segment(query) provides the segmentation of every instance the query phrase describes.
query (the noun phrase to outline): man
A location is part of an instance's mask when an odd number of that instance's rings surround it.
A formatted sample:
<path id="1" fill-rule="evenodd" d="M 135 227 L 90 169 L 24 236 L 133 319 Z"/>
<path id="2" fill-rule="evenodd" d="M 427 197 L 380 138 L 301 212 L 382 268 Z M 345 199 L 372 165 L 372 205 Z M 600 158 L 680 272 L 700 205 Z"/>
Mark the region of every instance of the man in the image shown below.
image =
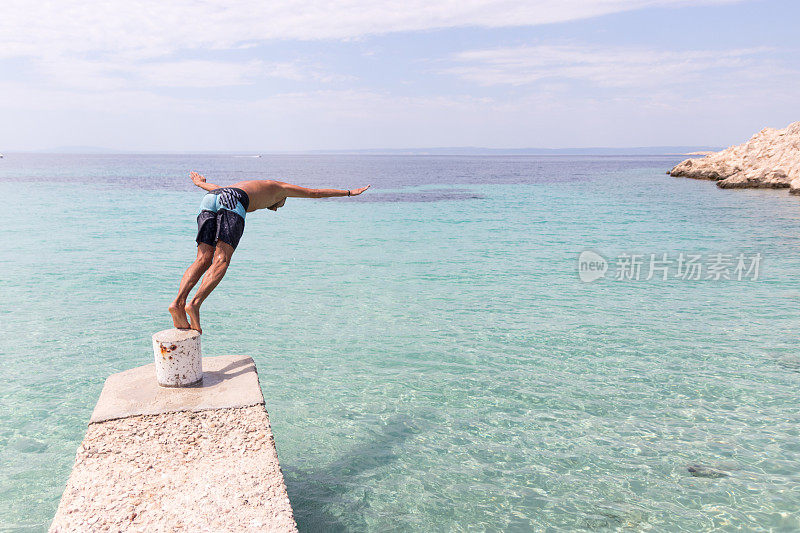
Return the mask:
<path id="1" fill-rule="evenodd" d="M 370 185 L 355 190 L 311 189 L 283 182 L 268 180 L 252 180 L 239 182 L 230 187 L 223 188 L 207 182 L 205 177 L 192 170 L 190 177 L 195 185 L 210 192 L 203 197 L 197 219 L 198 229 L 196 240 L 198 244 L 197 259 L 187 269 L 181 280 L 178 295 L 169 307 L 175 327 L 181 329 L 194 329 L 201 333 L 199 310 L 203 302 L 223 278 L 230 262 L 231 257 L 244 230 L 246 213 L 265 208 L 275 211 L 284 205 L 287 197 L 308 198 L 322 198 L 340 196 L 356 196 L 368 189 Z M 203 281 L 192 299 L 187 302 L 188 294 L 204 274 Z"/>

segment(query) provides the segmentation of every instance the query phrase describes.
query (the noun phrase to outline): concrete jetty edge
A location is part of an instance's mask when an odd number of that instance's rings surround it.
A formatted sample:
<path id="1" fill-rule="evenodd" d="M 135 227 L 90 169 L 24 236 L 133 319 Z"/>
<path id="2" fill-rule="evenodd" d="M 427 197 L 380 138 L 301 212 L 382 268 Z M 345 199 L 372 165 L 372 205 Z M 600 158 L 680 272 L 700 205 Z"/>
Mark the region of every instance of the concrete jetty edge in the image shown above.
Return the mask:
<path id="1" fill-rule="evenodd" d="M 297 532 L 297 528 L 282 473 L 254 362 L 247 356 L 203 357 L 204 381 L 192 387 L 166 388 L 156 386 L 154 364 L 146 365 L 108 376 L 89 423 L 86 434 L 77 451 L 75 463 L 50 528 L 51 532 L 84 531 L 251 531 Z"/>

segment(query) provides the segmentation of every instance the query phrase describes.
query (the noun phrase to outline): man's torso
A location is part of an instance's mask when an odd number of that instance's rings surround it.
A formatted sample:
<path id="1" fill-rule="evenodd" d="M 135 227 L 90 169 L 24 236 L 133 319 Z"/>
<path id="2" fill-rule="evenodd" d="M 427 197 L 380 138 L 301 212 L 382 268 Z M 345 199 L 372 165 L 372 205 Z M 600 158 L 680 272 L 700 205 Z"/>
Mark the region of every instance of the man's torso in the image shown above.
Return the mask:
<path id="1" fill-rule="evenodd" d="M 273 205 L 285 198 L 285 194 L 279 182 L 268 180 L 250 180 L 238 182 L 231 186 L 244 190 L 247 194 L 249 198 L 249 205 L 246 212 L 251 212 L 259 209 L 263 209 Z"/>

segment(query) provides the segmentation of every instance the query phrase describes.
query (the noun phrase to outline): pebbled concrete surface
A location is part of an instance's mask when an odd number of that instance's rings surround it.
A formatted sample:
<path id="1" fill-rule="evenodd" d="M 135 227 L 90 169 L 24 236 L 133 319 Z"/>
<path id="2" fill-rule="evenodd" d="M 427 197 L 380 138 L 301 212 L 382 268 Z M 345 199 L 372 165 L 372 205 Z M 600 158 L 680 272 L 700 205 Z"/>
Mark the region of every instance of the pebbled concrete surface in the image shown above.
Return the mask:
<path id="1" fill-rule="evenodd" d="M 50 529 L 51 533 L 80 531 L 203 532 L 297 532 L 254 362 L 244 355 L 203 358 L 204 380 L 196 386 L 183 388 L 166 388 L 157 386 L 154 363 L 112 375 L 107 379 L 93 414 Z"/>
<path id="2" fill-rule="evenodd" d="M 244 531 L 293 532 L 297 530 L 277 456 L 266 410 L 261 405 L 196 412 L 188 411 L 138 416 L 91 424 L 76 456 L 76 461 L 50 529 L 51 533 L 83 531 L 200 532 L 237 532 Z"/>

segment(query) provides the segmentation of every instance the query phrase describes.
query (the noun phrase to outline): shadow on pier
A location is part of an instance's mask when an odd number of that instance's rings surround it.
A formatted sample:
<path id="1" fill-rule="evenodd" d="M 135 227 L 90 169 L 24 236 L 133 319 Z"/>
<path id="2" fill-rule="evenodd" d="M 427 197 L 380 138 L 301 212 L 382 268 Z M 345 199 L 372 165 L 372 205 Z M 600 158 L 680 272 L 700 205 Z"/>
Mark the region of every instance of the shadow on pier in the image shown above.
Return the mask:
<path id="1" fill-rule="evenodd" d="M 202 381 L 193 386 L 201 388 L 212 386 L 240 375 L 255 371 L 255 363 L 251 360 L 238 360 L 230 363 L 226 366 L 218 370 L 208 371 L 204 371 Z"/>
<path id="2" fill-rule="evenodd" d="M 394 450 L 408 438 L 420 431 L 405 416 L 394 415 L 382 425 L 376 438 L 352 448 L 349 452 L 330 463 L 309 469 L 293 467 L 282 467 L 299 531 L 339 532 L 352 531 L 364 531 L 368 529 L 363 512 L 369 505 L 370 489 L 362 480 L 369 477 L 370 473 L 395 461 L 398 457 Z"/>

